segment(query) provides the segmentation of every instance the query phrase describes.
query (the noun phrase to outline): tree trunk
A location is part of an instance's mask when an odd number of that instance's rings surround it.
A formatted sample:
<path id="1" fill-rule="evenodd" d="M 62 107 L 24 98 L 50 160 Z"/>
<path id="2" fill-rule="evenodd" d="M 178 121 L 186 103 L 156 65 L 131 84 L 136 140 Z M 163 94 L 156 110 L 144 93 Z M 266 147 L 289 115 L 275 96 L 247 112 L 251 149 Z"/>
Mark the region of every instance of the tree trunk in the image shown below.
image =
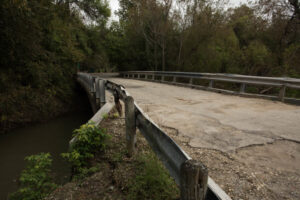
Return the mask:
<path id="1" fill-rule="evenodd" d="M 180 42 L 179 46 L 180 44 L 179 49 L 177 60 L 177 69 L 179 69 L 180 68 L 181 56 L 183 41 L 181 40 L 183 40 L 181 36 L 180 38 Z"/>
<path id="2" fill-rule="evenodd" d="M 155 41 L 154 48 L 154 55 L 155 67 L 155 71 L 157 71 L 158 64 L 157 53 L 157 44 Z"/>
<path id="3" fill-rule="evenodd" d="M 163 41 L 162 46 L 162 71 L 165 71 L 165 41 Z"/>

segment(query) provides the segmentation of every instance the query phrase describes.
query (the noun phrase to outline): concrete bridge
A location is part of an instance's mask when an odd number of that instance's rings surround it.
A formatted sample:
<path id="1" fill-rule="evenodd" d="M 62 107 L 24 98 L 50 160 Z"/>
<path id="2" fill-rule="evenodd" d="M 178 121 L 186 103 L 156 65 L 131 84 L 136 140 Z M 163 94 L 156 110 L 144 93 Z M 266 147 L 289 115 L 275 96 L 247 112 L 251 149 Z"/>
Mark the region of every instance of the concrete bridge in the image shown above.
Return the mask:
<path id="1" fill-rule="evenodd" d="M 201 90 L 191 89 L 193 80 L 184 84 L 176 82 L 176 77 L 165 85 L 160 82 L 166 82 L 164 77 L 159 74 L 161 79 L 157 80 L 153 73 L 150 77 L 146 74 L 142 78 L 140 74 L 131 76 L 125 73 L 125 78 L 114 77 L 101 74 L 93 74 L 94 77 L 101 77 L 125 87 L 141 108 L 149 115 L 152 120 L 165 130 L 175 130 L 176 135 L 169 135 L 174 138 L 184 138 L 186 144 L 185 151 L 191 149 L 190 155 L 198 151 L 203 152 L 203 149 L 218 151 L 232 159 L 251 166 L 253 173 L 264 173 L 261 167 L 268 169 L 271 173 L 280 171 L 288 173 L 278 181 L 282 181 L 281 188 L 271 189 L 273 182 L 277 180 L 274 176 L 268 177 L 263 185 L 268 185 L 267 191 L 279 194 L 275 198 L 279 198 L 282 193 L 292 194 L 287 199 L 295 199 L 300 198 L 300 192 L 295 192 L 300 185 L 300 106 L 284 103 L 284 101 L 299 104 L 299 99 L 285 98 L 286 87 L 300 89 L 300 79 L 276 79 L 255 80 L 246 78 L 239 80 L 241 87 L 239 92 L 227 92 L 222 89 L 214 89 L 211 79 L 207 88 L 200 86 Z M 249 94 L 245 94 L 245 85 L 254 83 L 280 87 L 279 96 L 266 96 Z M 222 178 L 214 177 L 218 183 L 233 185 L 239 189 L 244 181 L 239 179 L 233 183 L 226 176 L 226 181 L 222 183 Z M 97 94 L 93 92 L 90 98 L 96 110 L 105 99 L 96 98 Z M 100 87 L 105 83 L 100 83 L 93 88 Z M 230 95 L 222 93 L 237 94 L 239 95 Z M 263 98 L 250 98 L 254 96 Z M 292 176 L 295 180 L 291 183 Z M 223 76 L 221 80 L 227 80 Z M 217 171 L 223 170 L 217 167 Z M 261 147 L 260 150 L 254 147 Z M 137 79 L 147 79 L 147 81 Z M 174 85 L 185 86 L 180 87 Z"/>
<path id="2" fill-rule="evenodd" d="M 163 127 L 169 127 L 177 129 L 179 133 L 190 138 L 189 145 L 193 147 L 197 147 L 215 149 L 226 152 L 236 150 L 243 147 L 262 144 L 271 143 L 277 140 L 290 140 L 300 143 L 300 106 L 286 104 L 279 101 L 274 101 L 257 98 L 251 98 L 228 95 L 218 93 L 163 84 L 138 80 L 114 78 L 107 79 L 124 86 L 149 116 L 157 123 Z"/>

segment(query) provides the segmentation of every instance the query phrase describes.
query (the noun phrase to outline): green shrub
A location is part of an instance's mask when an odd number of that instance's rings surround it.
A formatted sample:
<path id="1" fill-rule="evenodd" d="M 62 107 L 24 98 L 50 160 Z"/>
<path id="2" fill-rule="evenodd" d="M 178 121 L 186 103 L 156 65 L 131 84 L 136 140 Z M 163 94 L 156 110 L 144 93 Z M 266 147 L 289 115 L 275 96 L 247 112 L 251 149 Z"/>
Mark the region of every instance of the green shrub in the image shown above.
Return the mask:
<path id="1" fill-rule="evenodd" d="M 18 191 L 10 195 L 10 200 L 35 200 L 42 199 L 48 195 L 52 191 L 57 187 L 53 181 L 51 177 L 51 172 L 50 168 L 52 163 L 51 157 L 49 153 L 41 153 L 36 155 L 32 155 L 25 158 L 27 162 L 26 169 L 22 172 L 19 180 L 20 182 L 20 187 Z"/>
<path id="2" fill-rule="evenodd" d="M 88 123 L 83 125 L 78 129 L 74 131 L 74 137 L 76 137 L 76 139 L 74 143 L 70 152 L 66 153 L 62 153 L 62 157 L 72 164 L 73 168 L 73 173 L 77 174 L 84 173 L 88 171 L 88 161 L 92 158 L 93 158 L 95 153 L 98 151 L 104 150 L 106 146 L 109 135 L 106 134 L 104 130 L 99 128 L 92 123 Z"/>
<path id="3" fill-rule="evenodd" d="M 173 199 L 177 198 L 179 194 L 179 190 L 174 181 L 169 175 L 158 159 L 157 159 L 153 153 L 149 153 L 142 156 L 138 158 L 138 166 L 136 175 L 130 182 L 128 189 L 127 199 L 130 200 L 141 199 L 162 200 L 169 199 Z"/>

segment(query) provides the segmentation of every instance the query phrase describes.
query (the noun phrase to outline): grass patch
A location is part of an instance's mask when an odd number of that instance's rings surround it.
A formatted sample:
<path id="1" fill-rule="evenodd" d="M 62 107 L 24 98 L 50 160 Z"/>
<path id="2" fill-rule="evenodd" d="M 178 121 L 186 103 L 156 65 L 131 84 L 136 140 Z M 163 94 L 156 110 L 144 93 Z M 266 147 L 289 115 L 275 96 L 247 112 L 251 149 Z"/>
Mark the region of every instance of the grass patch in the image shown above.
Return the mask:
<path id="1" fill-rule="evenodd" d="M 179 190 L 175 182 L 169 175 L 165 168 L 162 165 L 156 156 L 152 153 L 147 153 L 140 155 L 137 159 L 137 165 L 135 177 L 134 177 L 129 181 L 127 199 L 130 200 L 146 199 L 157 200 L 176 199 L 179 195 Z"/>

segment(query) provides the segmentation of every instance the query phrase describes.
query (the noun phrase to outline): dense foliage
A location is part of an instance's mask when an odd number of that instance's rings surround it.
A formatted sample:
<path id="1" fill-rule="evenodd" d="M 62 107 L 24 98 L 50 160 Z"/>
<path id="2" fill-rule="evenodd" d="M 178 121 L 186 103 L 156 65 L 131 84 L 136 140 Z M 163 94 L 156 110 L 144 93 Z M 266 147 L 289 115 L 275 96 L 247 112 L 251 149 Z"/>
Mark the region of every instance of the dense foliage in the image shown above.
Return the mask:
<path id="1" fill-rule="evenodd" d="M 52 161 L 51 157 L 49 153 L 41 153 L 36 155 L 32 155 L 25 158 L 27 162 L 26 169 L 22 172 L 19 180 L 20 184 L 19 190 L 11 195 L 10 196 L 10 200 L 33 200 L 42 199 L 48 195 L 52 191 L 58 186 L 53 182 L 50 169 L 51 167 Z"/>
<path id="2" fill-rule="evenodd" d="M 122 70 L 161 70 L 210 72 L 233 73 L 266 76 L 285 76 L 300 77 L 300 17 L 299 0 L 260 0 L 250 5 L 242 5 L 236 8 L 228 8 L 223 0 L 216 1 L 196 0 L 120 0 L 121 9 L 119 11 L 120 23 L 110 27 L 110 37 L 114 48 L 110 48 L 109 54 L 112 59 Z"/>
<path id="3" fill-rule="evenodd" d="M 89 173 L 94 171 L 94 168 L 89 169 L 88 161 L 93 158 L 95 153 L 99 151 L 103 151 L 105 149 L 109 135 L 105 133 L 105 130 L 99 128 L 92 123 L 88 123 L 83 125 L 78 129 L 74 130 L 74 141 L 71 151 L 67 153 L 63 153 L 62 156 L 69 162 L 70 162 L 73 168 L 73 175 L 77 175 L 74 177 L 83 177 Z"/>
<path id="4" fill-rule="evenodd" d="M 0 6 L 0 120 L 0 131 L 8 129 L 17 124 L 34 121 L 53 116 L 68 111 L 74 95 L 74 76 L 79 66 L 82 69 L 91 70 L 96 67 L 100 70 L 107 60 L 101 42 L 94 41 L 101 41 L 105 30 L 105 25 L 110 13 L 107 3 L 101 0 L 83 1 L 74 1 L 71 5 L 66 1 L 42 0 L 36 1 L 18 0 L 14 1 L 10 0 L 2 0 Z M 88 22 L 92 20 L 98 26 L 84 24 L 84 20 Z"/>

